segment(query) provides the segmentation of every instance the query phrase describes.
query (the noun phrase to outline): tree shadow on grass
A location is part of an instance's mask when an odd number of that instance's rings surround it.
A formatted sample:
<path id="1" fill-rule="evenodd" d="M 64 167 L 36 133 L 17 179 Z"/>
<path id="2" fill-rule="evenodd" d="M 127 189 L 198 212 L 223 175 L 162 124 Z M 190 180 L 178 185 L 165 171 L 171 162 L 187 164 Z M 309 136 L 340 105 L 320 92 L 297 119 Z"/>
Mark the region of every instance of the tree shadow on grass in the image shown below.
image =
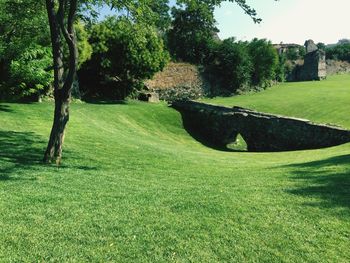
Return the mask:
<path id="1" fill-rule="evenodd" d="M 39 136 L 32 132 L 0 131 L 0 181 L 21 180 L 36 180 L 35 177 L 27 175 L 29 171 L 38 171 L 42 169 L 56 169 L 56 166 L 45 165 L 42 161 L 44 151 L 47 142 L 45 141 Z M 58 168 L 62 169 L 69 168 L 86 170 L 97 170 L 93 167 L 89 167 L 81 165 L 75 167 L 62 165 Z"/>
<path id="2" fill-rule="evenodd" d="M 300 180 L 300 185 L 297 189 L 289 190 L 290 193 L 307 197 L 313 197 L 320 198 L 322 201 L 316 204 L 325 208 L 341 207 L 350 209 L 350 154 L 348 154 L 311 162 L 289 165 L 285 167 L 294 168 L 292 180 Z M 311 205 L 316 205 L 314 204 L 308 204 Z"/>
<path id="3" fill-rule="evenodd" d="M 0 131 L 0 160 L 2 165 L 0 167 L 0 181 L 13 180 L 12 175 L 16 173 L 16 171 L 20 170 L 31 169 L 36 166 L 40 163 L 40 158 L 43 150 L 39 145 L 44 143 L 40 137 L 31 132 Z"/>
<path id="4" fill-rule="evenodd" d="M 5 105 L 0 105 L 0 112 L 13 112 L 13 110 L 9 107 L 11 106 Z"/>

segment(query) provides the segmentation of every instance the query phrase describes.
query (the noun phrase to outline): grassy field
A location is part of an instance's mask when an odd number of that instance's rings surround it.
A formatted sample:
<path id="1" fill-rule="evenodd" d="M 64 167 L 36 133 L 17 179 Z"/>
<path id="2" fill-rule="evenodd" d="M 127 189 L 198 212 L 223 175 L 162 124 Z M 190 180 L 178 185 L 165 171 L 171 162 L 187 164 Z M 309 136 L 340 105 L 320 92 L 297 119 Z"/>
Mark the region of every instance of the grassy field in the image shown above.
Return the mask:
<path id="1" fill-rule="evenodd" d="M 350 262 L 350 144 L 319 150 L 278 153 L 221 152 L 205 147 L 195 140 L 183 129 L 180 114 L 163 104 L 149 104 L 131 101 L 119 104 L 73 104 L 71 117 L 66 138 L 62 167 L 41 165 L 41 160 L 50 129 L 53 107 L 51 103 L 31 104 L 0 103 L 0 262 Z M 262 111 L 306 118 L 319 122 L 333 123 L 350 129 L 350 75 L 332 77 L 322 82 L 281 84 L 260 93 L 228 98 L 217 98 L 205 101 L 216 104 L 243 106 Z"/>

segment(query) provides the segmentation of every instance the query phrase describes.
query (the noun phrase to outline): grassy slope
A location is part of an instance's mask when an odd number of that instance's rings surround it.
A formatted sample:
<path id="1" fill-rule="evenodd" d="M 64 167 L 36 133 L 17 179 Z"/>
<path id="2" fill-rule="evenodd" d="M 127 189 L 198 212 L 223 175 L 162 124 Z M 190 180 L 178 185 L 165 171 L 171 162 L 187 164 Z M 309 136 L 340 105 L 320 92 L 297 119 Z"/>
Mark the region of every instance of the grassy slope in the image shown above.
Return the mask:
<path id="1" fill-rule="evenodd" d="M 39 165 L 49 131 L 53 106 L 49 104 L 0 104 L 0 262 L 66 261 L 119 262 L 243 262 L 348 262 L 350 258 L 350 144 L 321 150 L 280 153 L 237 153 L 216 151 L 203 146 L 191 138 L 182 127 L 180 115 L 163 104 L 155 105 L 133 102 L 117 105 L 73 104 L 71 120 L 66 137 L 64 163 L 61 168 Z M 350 129 L 350 76 L 338 76 L 322 82 L 283 84 L 258 94 L 209 100 L 211 103 L 246 106 L 255 109 L 338 124 Z"/>

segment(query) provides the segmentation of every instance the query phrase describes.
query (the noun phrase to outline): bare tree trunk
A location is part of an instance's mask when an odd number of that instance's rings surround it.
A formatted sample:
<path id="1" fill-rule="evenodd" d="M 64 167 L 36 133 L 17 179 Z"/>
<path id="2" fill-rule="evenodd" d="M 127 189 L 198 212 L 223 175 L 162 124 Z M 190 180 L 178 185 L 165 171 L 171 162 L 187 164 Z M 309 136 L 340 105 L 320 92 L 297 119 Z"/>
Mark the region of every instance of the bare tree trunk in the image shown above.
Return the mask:
<path id="1" fill-rule="evenodd" d="M 69 107 L 73 82 L 76 73 L 77 55 L 77 49 L 76 38 L 73 26 L 77 7 L 77 0 L 59 0 L 57 12 L 55 7 L 56 1 L 54 0 L 46 0 L 46 3 L 50 28 L 53 54 L 54 72 L 54 89 L 55 105 L 53 125 L 52 127 L 48 144 L 44 157 L 44 162 L 49 163 L 54 161 L 58 164 L 60 163 L 62 156 L 62 150 L 66 126 L 69 120 Z M 63 52 L 64 44 L 62 36 L 63 36 L 69 50 L 68 70 L 65 74 L 63 59 Z M 65 20 L 65 14 L 68 7 L 68 16 Z"/>
<path id="2" fill-rule="evenodd" d="M 62 148 L 64 140 L 66 124 L 68 123 L 69 119 L 69 106 L 70 100 L 63 100 L 55 98 L 55 102 L 54 119 L 48 144 L 45 154 L 44 159 L 45 162 L 49 162 L 54 161 L 58 164 L 60 163 L 62 156 Z"/>

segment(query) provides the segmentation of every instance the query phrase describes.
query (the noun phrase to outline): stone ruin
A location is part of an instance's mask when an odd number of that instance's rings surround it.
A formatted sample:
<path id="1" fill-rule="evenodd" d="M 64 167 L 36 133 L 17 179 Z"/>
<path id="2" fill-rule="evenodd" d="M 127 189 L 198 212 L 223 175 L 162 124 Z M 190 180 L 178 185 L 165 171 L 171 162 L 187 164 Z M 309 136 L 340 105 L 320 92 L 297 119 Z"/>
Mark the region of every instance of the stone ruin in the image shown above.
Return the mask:
<path id="1" fill-rule="evenodd" d="M 206 93 L 208 88 L 203 77 L 199 68 L 195 65 L 187 63 L 177 63 L 171 62 L 160 72 L 156 73 L 154 77 L 146 81 L 144 89 L 140 95 L 139 99 L 147 101 L 154 101 L 155 96 L 158 96 L 158 99 L 168 101 L 181 100 L 198 99 Z"/>
<path id="2" fill-rule="evenodd" d="M 304 62 L 302 65 L 298 65 L 293 69 L 292 73 L 288 77 L 288 81 L 303 81 L 322 80 L 327 77 L 327 73 L 326 58 L 325 51 L 318 49 L 317 45 L 315 44 L 313 40 L 308 40 L 305 42 L 306 54 L 304 57 Z"/>
<path id="3" fill-rule="evenodd" d="M 200 103 L 192 101 L 173 102 L 172 106 L 180 112 L 182 116 L 184 126 L 189 133 L 196 139 L 204 144 L 213 148 L 225 150 L 228 144 L 235 142 L 239 133 L 247 144 L 248 151 L 258 152 L 285 151 L 315 149 L 339 145 L 350 142 L 350 131 L 339 127 L 322 124 L 316 124 L 308 120 L 293 118 L 277 115 L 263 113 L 238 107 L 231 108 Z"/>
<path id="4" fill-rule="evenodd" d="M 141 91 L 140 93 L 139 91 L 138 99 L 141 101 L 153 103 L 158 103 L 160 101 L 159 96 L 159 94 L 155 92 Z"/>

